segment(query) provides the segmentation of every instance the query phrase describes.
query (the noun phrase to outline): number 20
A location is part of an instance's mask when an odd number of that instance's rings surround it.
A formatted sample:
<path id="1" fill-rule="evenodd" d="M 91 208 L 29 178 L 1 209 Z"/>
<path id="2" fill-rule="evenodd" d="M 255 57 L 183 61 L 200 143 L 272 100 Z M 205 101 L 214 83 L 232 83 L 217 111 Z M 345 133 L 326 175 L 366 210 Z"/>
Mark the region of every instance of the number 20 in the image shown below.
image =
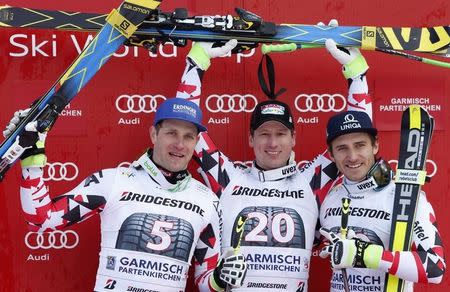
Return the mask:
<path id="1" fill-rule="evenodd" d="M 254 229 L 247 233 L 245 237 L 245 241 L 268 242 L 268 236 L 260 233 L 267 227 L 269 228 L 269 232 L 271 232 L 274 239 L 281 243 L 286 243 L 292 240 L 294 236 L 294 221 L 290 215 L 285 213 L 278 213 L 272 218 L 272 222 L 271 226 L 268 226 L 268 219 L 266 215 L 260 212 L 251 212 L 247 215 L 249 219 L 256 218 L 259 220 L 257 224 Z M 283 219 L 286 225 L 286 233 L 283 235 L 281 232 L 281 223 Z"/>

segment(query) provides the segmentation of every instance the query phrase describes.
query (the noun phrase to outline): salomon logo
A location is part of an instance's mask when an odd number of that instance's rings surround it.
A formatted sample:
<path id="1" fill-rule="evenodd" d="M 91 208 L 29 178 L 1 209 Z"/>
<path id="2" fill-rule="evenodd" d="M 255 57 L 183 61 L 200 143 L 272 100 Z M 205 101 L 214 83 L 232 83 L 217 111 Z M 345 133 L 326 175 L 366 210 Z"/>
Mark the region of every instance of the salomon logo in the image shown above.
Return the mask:
<path id="1" fill-rule="evenodd" d="M 120 25 L 121 28 L 125 30 L 127 30 L 130 25 L 131 24 L 127 21 L 123 21 Z"/>
<path id="2" fill-rule="evenodd" d="M 109 279 L 108 279 L 104 288 L 110 290 L 116 289 L 115 288 L 115 286 L 117 282 L 115 280 Z"/>

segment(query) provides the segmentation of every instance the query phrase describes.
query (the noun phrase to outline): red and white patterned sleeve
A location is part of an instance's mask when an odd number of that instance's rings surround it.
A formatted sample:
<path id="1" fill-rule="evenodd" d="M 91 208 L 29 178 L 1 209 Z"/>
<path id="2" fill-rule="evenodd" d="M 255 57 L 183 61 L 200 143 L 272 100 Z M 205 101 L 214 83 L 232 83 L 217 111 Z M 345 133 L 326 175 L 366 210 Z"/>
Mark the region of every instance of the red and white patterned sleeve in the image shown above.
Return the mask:
<path id="1" fill-rule="evenodd" d="M 201 69 L 188 57 L 186 59 L 186 66 L 182 76 L 181 81 L 179 85 L 177 90 L 176 97 L 181 98 L 187 99 L 194 102 L 198 105 L 200 105 L 201 85 L 202 80 L 205 72 Z"/>
<path id="2" fill-rule="evenodd" d="M 43 179 L 43 168 L 37 167 L 24 167 L 22 170 L 22 179 L 20 187 L 20 193 L 21 203 L 25 218 L 31 231 L 44 231 L 56 229 L 61 229 L 82 221 L 102 211 L 114 180 L 115 172 L 113 169 L 100 171 L 93 174 L 81 183 L 74 189 L 62 195 L 52 198 L 49 193 L 48 188 Z"/>
<path id="3" fill-rule="evenodd" d="M 371 97 L 369 94 L 368 89 L 368 85 L 366 75 L 365 73 L 355 78 L 347 80 L 349 88 L 347 100 L 347 110 L 359 111 L 363 111 L 367 113 L 372 120 L 372 116 L 373 118 L 372 101 Z"/>
<path id="4" fill-rule="evenodd" d="M 198 164 L 200 168 L 200 173 L 203 179 L 210 189 L 220 198 L 222 191 L 229 183 L 231 176 L 238 173 L 242 165 L 236 165 L 223 153 L 216 146 L 207 132 L 202 132 L 199 136 L 200 139 L 196 146 L 194 155 L 194 159 Z M 188 99 L 200 105 L 201 88 L 201 84 L 205 71 L 201 70 L 188 56 L 186 59 L 186 65 L 177 93 L 177 97 Z"/>
<path id="5" fill-rule="evenodd" d="M 210 223 L 202 230 L 194 254 L 195 276 L 195 283 L 200 292 L 205 291 L 217 291 L 210 285 L 210 279 L 213 275 L 215 269 L 219 260 L 221 240 L 221 232 L 220 228 L 221 224 L 221 218 L 222 212 L 217 198 L 214 199 L 213 204 L 215 209 L 211 213 Z"/>
<path id="6" fill-rule="evenodd" d="M 412 251 L 393 252 L 384 250 L 379 268 L 402 279 L 413 282 L 428 283 L 441 283 L 446 267 L 442 242 L 437 226 L 436 218 L 432 206 L 427 200 L 425 195 L 422 191 L 419 198 L 415 221 L 413 228 L 413 242 Z"/>

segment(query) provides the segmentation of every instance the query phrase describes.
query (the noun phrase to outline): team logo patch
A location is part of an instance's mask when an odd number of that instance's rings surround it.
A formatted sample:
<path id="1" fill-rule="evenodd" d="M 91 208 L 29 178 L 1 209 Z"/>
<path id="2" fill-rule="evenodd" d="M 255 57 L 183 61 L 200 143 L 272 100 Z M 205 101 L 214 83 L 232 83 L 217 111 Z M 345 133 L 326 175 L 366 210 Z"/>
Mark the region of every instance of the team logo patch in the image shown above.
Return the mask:
<path id="1" fill-rule="evenodd" d="M 284 115 L 285 113 L 285 107 L 277 104 L 269 104 L 261 107 L 261 114 L 267 114 L 280 115 Z"/>
<path id="2" fill-rule="evenodd" d="M 347 114 L 344 118 L 343 124 L 340 126 L 341 130 L 345 130 L 358 128 L 362 128 L 362 127 L 360 123 L 352 114 Z"/>
<path id="3" fill-rule="evenodd" d="M 193 108 L 189 106 L 185 105 L 174 104 L 173 107 L 173 112 L 177 112 L 187 114 L 195 118 L 196 118 L 197 114 L 197 111 Z"/>
<path id="4" fill-rule="evenodd" d="M 116 257 L 114 256 L 107 256 L 107 260 L 106 269 L 111 270 L 115 270 L 116 261 Z"/>

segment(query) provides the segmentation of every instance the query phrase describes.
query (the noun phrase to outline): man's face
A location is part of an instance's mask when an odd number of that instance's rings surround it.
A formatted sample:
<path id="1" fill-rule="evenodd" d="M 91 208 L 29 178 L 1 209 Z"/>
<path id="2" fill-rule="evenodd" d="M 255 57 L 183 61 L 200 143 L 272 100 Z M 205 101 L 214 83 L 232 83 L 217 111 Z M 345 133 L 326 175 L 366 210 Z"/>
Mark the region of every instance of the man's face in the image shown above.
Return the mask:
<path id="1" fill-rule="evenodd" d="M 295 131 L 292 131 L 279 122 L 275 121 L 268 121 L 255 130 L 253 136 L 250 134 L 249 141 L 250 146 L 254 149 L 256 164 L 265 170 L 275 169 L 286 165 L 292 150 L 295 145 Z"/>
<path id="2" fill-rule="evenodd" d="M 198 131 L 196 126 L 194 124 L 184 121 L 173 119 L 168 119 L 161 122 L 159 130 L 158 132 L 154 126 L 152 126 L 150 132 L 151 140 L 154 145 L 153 154 L 153 159 L 156 164 L 170 171 L 175 172 L 185 170 L 192 157 L 194 150 L 194 148 L 198 140 L 197 135 Z"/>
<path id="3" fill-rule="evenodd" d="M 375 162 L 375 156 L 378 151 L 378 141 L 375 141 L 374 146 L 368 133 L 350 133 L 338 137 L 331 142 L 331 158 L 336 164 L 339 171 L 343 173 L 346 178 L 352 181 L 360 181 L 365 178 L 369 170 Z"/>

